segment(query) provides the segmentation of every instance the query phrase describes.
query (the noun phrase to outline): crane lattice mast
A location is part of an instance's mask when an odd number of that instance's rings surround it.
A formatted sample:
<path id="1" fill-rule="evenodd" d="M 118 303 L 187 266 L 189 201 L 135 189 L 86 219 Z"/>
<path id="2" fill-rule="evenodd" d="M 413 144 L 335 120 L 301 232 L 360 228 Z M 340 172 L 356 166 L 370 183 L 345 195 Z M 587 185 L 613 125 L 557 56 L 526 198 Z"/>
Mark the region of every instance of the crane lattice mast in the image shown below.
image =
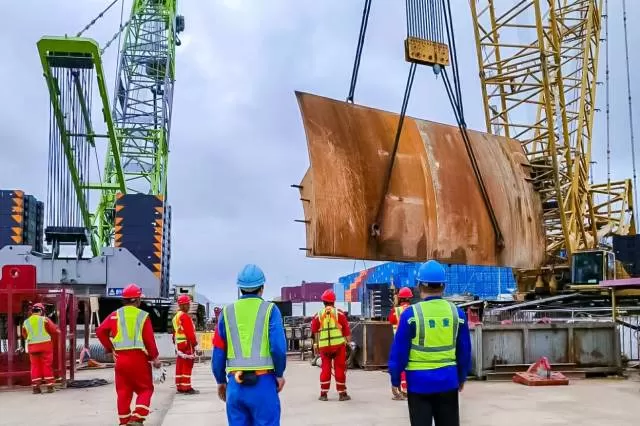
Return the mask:
<path id="1" fill-rule="evenodd" d="M 175 47 L 180 44 L 177 34 L 184 29 L 184 17 L 176 15 L 176 0 L 134 0 L 129 19 L 102 50 L 94 40 L 80 37 L 98 18 L 94 19 L 77 37 L 43 37 L 37 44 L 51 101 L 50 162 L 48 199 L 48 224 L 68 228 L 85 228 L 93 253 L 97 256 L 102 248 L 113 244 L 116 221 L 115 215 L 117 194 L 138 193 L 154 195 L 164 199 L 167 194 L 167 167 L 175 66 Z M 124 30 L 124 40 L 119 58 L 118 74 L 112 109 L 110 105 L 102 61 L 103 52 Z M 104 132 L 96 132 L 91 115 L 93 84 L 98 88 Z M 89 164 L 101 141 L 106 140 L 106 158 L 102 168 L 92 169 Z M 99 200 L 91 204 L 90 193 L 99 193 Z M 115 5 L 115 0 L 104 11 Z"/>
<path id="2" fill-rule="evenodd" d="M 591 186 L 589 180 L 600 41 L 602 0 L 524 0 L 513 2 L 498 0 L 470 0 L 474 26 L 487 132 L 521 140 L 532 167 L 533 182 L 541 196 L 546 232 L 548 261 L 552 264 L 577 251 L 597 247 L 602 238 L 614 234 L 624 235 L 635 232 L 630 180 Z"/>

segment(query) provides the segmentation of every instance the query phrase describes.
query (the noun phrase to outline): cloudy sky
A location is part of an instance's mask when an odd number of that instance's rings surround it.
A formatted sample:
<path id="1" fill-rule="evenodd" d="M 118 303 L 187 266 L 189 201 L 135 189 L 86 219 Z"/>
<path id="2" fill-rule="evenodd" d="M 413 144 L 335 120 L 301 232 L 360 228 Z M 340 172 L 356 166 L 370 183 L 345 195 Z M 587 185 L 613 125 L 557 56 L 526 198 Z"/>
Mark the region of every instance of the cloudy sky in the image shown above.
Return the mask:
<path id="1" fill-rule="evenodd" d="M 347 94 L 363 4 L 362 0 L 179 0 L 179 11 L 187 20 L 178 54 L 169 175 L 169 196 L 173 209 L 172 283 L 194 283 L 215 302 L 230 301 L 235 293 L 235 276 L 244 263 L 255 262 L 264 268 L 268 281 L 268 295 L 278 294 L 280 286 L 303 281 L 332 281 L 363 266 L 363 262 L 307 259 L 298 248 L 304 246 L 304 225 L 292 221 L 303 217 L 298 195 L 289 185 L 300 181 L 308 165 L 305 137 L 293 90 L 307 91 L 343 100 Z M 0 29 L 5 48 L 0 67 L 2 103 L 0 107 L 0 139 L 4 150 L 0 158 L 0 188 L 19 188 L 45 200 L 48 132 L 48 95 L 42 78 L 35 42 L 43 35 L 75 34 L 109 3 L 105 0 L 27 0 L 15 1 L 1 0 L 0 5 L 4 24 Z M 402 99 L 408 66 L 403 59 L 404 1 L 374 1 L 355 102 L 398 112 Z M 631 172 L 620 0 L 611 0 L 612 134 L 615 178 L 630 176 Z M 454 10 L 467 123 L 471 128 L 484 130 L 477 65 L 468 0 L 453 0 Z M 416 79 L 408 114 L 453 124 L 453 116 L 443 89 L 428 68 L 420 70 Z M 604 140 L 604 92 L 600 93 L 594 156 L 596 181 L 605 179 Z M 116 30 L 120 21 L 120 9 L 115 7 L 86 34 L 104 44 Z M 638 79 L 640 29 L 636 26 L 630 30 L 631 58 L 634 99 L 640 98 Z M 108 82 L 115 79 L 117 45 L 113 45 L 104 57 Z M 640 18 L 640 4 L 628 0 L 630 23 Z M 127 15 L 131 0 L 125 0 Z"/>

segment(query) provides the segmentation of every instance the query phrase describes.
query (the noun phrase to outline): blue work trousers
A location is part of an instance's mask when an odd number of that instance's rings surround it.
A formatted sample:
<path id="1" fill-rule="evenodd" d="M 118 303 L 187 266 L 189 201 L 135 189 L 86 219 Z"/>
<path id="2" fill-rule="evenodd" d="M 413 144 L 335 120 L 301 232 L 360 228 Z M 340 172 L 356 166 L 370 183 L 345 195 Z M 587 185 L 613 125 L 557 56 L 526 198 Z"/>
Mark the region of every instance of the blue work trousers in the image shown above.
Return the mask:
<path id="1" fill-rule="evenodd" d="M 259 376 L 256 384 L 251 386 L 243 385 L 237 383 L 232 375 L 228 375 L 227 396 L 227 401 L 226 405 L 228 422 L 229 426 L 280 426 L 280 419 L 281 409 L 280 402 L 277 390 L 277 381 L 275 375 L 270 374 Z"/>

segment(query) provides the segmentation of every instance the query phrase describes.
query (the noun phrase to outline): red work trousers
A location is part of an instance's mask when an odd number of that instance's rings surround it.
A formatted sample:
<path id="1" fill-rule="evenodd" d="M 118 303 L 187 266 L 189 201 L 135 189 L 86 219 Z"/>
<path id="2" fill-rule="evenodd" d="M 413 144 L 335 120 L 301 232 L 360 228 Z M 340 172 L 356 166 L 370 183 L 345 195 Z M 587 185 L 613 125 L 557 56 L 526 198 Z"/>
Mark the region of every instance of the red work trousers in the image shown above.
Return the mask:
<path id="1" fill-rule="evenodd" d="M 177 391 L 182 392 L 188 391 L 192 389 L 191 378 L 195 359 L 188 359 L 177 356 L 176 363 L 175 382 Z M 177 349 L 181 352 L 187 355 L 192 355 L 194 352 L 187 342 L 177 344 Z"/>
<path id="2" fill-rule="evenodd" d="M 340 393 L 346 392 L 346 345 L 340 345 L 320 349 L 321 365 L 320 380 L 321 394 L 327 394 L 331 385 L 332 365 L 333 366 L 336 384 L 336 390 Z"/>
<path id="3" fill-rule="evenodd" d="M 53 372 L 53 351 L 51 350 L 32 353 L 29 353 L 31 372 L 31 376 L 32 386 L 36 387 L 42 384 L 51 385 L 55 385 L 55 380 Z"/>
<path id="4" fill-rule="evenodd" d="M 117 407 L 120 425 L 125 425 L 131 421 L 137 421 L 141 422 L 145 421 L 150 411 L 150 404 L 154 389 L 151 366 L 147 356 L 142 350 L 123 350 L 116 353 L 115 372 L 115 386 L 117 397 Z M 134 393 L 137 395 L 136 399 L 135 408 L 131 412 L 131 403 Z"/>

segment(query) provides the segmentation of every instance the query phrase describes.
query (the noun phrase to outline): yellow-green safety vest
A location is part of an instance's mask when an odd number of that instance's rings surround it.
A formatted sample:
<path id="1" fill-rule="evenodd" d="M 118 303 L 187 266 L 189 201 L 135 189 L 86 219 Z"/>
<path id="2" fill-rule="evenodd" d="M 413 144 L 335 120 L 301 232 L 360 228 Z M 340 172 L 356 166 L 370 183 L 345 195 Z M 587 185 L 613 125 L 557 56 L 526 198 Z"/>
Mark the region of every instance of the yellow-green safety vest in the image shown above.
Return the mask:
<path id="1" fill-rule="evenodd" d="M 51 341 L 51 336 L 47 331 L 45 326 L 47 319 L 43 316 L 34 314 L 27 318 L 24 322 L 24 326 L 27 332 L 27 336 L 26 340 L 27 344 L 33 344 L 49 342 Z"/>
<path id="2" fill-rule="evenodd" d="M 320 324 L 320 328 L 318 340 L 318 347 L 320 348 L 339 345 L 345 343 L 345 339 L 342 332 L 338 319 L 338 310 L 333 307 L 328 307 L 318 312 L 318 317 Z"/>
<path id="3" fill-rule="evenodd" d="M 459 316 L 457 307 L 452 303 L 443 299 L 426 300 L 413 305 L 413 318 L 409 321 L 415 321 L 416 335 L 412 340 L 406 370 L 429 370 L 456 365 L 456 344 L 459 326 L 462 321 Z"/>
<path id="4" fill-rule="evenodd" d="M 395 312 L 396 320 L 396 324 L 392 324 L 394 336 L 396 334 L 400 319 L 401 316 L 405 309 L 411 305 L 401 305 L 394 308 Z"/>
<path id="5" fill-rule="evenodd" d="M 223 308 L 223 313 L 227 342 L 227 372 L 240 371 L 247 371 L 268 370 L 275 369 L 271 355 L 269 336 L 269 318 L 274 305 L 257 297 L 247 297 Z"/>
<path id="6" fill-rule="evenodd" d="M 126 350 L 140 349 L 147 352 L 143 341 L 142 334 L 144 324 L 148 316 L 148 313 L 134 306 L 124 306 L 116 311 L 117 324 L 118 324 L 116 336 L 111 339 L 115 351 Z"/>
<path id="7" fill-rule="evenodd" d="M 174 331 L 175 343 L 176 345 L 187 341 L 187 338 L 185 333 L 180 322 L 180 316 L 185 313 L 179 310 L 173 318 L 172 322 Z"/>

